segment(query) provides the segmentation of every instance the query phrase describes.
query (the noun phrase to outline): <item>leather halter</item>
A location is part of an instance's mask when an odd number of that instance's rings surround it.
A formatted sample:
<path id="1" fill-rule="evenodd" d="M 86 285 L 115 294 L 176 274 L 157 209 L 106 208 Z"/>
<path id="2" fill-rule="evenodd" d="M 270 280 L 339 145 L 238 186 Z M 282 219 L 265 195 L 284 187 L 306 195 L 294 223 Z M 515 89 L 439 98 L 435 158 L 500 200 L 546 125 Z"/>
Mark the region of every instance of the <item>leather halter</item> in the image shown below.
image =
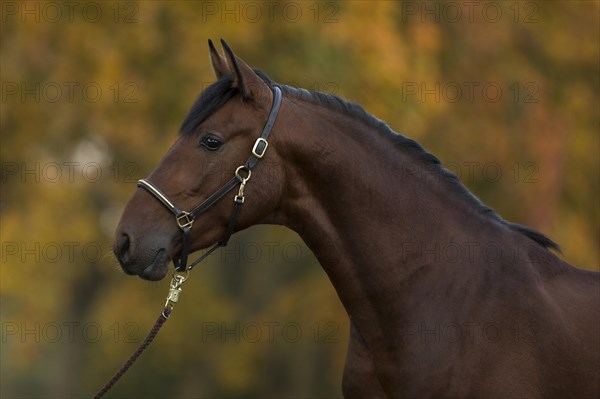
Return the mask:
<path id="1" fill-rule="evenodd" d="M 281 103 L 282 95 L 279 87 L 273 87 L 273 104 L 260 137 L 255 142 L 251 154 L 244 165 L 239 166 L 236 170 L 234 176 L 220 188 L 189 212 L 184 211 L 177 207 L 172 200 L 155 185 L 147 179 L 142 179 L 137 182 L 137 186 L 146 190 L 175 215 L 176 222 L 183 233 L 183 239 L 181 255 L 179 259 L 172 259 L 177 272 L 189 271 L 213 252 L 220 247 L 226 246 L 234 230 L 241 207 L 244 202 L 244 189 L 247 182 L 250 178 L 252 169 L 264 155 L 268 146 L 268 138 L 277 117 Z M 190 238 L 192 226 L 197 217 L 203 213 L 238 185 L 240 185 L 238 193 L 234 198 L 234 205 L 225 235 L 204 254 L 188 266 L 187 262 L 190 248 Z"/>

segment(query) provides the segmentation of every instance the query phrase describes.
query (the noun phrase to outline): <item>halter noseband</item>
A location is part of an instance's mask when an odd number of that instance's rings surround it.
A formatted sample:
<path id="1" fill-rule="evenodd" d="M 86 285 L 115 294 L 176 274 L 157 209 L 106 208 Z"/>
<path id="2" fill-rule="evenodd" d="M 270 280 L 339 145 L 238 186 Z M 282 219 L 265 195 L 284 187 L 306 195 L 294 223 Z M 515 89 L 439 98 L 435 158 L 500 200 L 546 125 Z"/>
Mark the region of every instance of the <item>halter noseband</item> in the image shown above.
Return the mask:
<path id="1" fill-rule="evenodd" d="M 218 248 L 226 246 L 234 230 L 241 207 L 244 202 L 244 188 L 250 178 L 253 168 L 264 155 L 268 146 L 267 140 L 279 112 L 282 96 L 280 87 L 273 87 L 273 103 L 267 120 L 260 136 L 255 142 L 250 155 L 245 164 L 238 167 L 233 177 L 219 189 L 194 208 L 189 212 L 181 210 L 157 187 L 147 179 L 142 179 L 137 182 L 137 186 L 146 190 L 175 215 L 177 225 L 183 232 L 183 240 L 181 256 L 177 261 L 174 257 L 173 261 L 176 271 L 183 272 L 190 270 Z M 234 198 L 234 205 L 225 235 L 203 255 L 188 266 L 187 263 L 190 247 L 191 228 L 195 219 L 208 209 L 237 186 L 240 185 L 238 193 Z"/>

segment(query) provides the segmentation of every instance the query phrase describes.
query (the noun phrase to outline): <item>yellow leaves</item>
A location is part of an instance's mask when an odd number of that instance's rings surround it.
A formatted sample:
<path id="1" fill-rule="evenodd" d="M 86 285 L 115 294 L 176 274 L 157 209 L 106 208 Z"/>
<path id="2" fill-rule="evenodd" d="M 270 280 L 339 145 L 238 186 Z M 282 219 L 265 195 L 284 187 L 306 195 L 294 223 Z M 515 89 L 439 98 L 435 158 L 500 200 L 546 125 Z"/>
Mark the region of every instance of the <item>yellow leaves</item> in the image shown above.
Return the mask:
<path id="1" fill-rule="evenodd" d="M 30 336 L 11 335 L 2 347 L 3 362 L 11 362 L 14 377 L 54 367 L 52 354 L 69 349 L 92 361 L 63 372 L 73 374 L 73 395 L 93 390 L 136 346 L 123 341 L 131 332 L 138 343 L 156 317 L 166 293 L 166 282 L 151 284 L 121 274 L 111 252 L 112 231 L 126 199 L 135 191 L 135 181 L 147 175 L 175 140 L 179 123 L 200 91 L 215 80 L 207 56 L 206 40 L 224 38 L 253 65 L 279 80 L 346 97 L 387 122 L 392 129 L 414 138 L 461 173 L 465 184 L 490 205 L 515 222 L 536 224 L 563 247 L 565 259 L 597 271 L 600 257 L 598 250 L 598 2 L 492 2 L 478 5 L 475 21 L 469 22 L 465 3 L 371 1 L 311 2 L 79 2 L 70 22 L 66 2 L 4 2 L 19 7 L 29 7 L 33 14 L 2 14 L 2 95 L 0 125 L 2 129 L 2 258 L 0 286 L 3 323 L 95 322 L 101 325 L 104 339 L 93 346 L 80 335 L 72 342 L 34 342 Z M 259 392 L 261 396 L 278 396 L 278 382 L 290 383 L 288 391 L 304 394 L 337 393 L 347 340 L 347 319 L 329 280 L 297 236 L 281 228 L 262 227 L 239 239 L 245 246 L 234 247 L 195 270 L 172 317 L 158 338 L 159 342 L 137 366 L 146 388 L 158 397 L 162 379 L 172 382 L 171 396 L 224 396 Z M 39 396 L 53 391 L 52 381 L 25 391 L 3 375 L 3 392 L 10 396 Z M 299 342 L 282 339 L 281 330 L 286 323 L 298 323 L 303 335 Z M 502 8 L 501 20 L 492 24 L 480 15 L 486 4 Z M 140 385 L 136 379 L 122 381 L 120 395 L 139 393 Z M 433 9 L 441 19 L 408 13 L 406 5 Z M 51 23 L 41 9 L 63 6 L 61 21 Z M 81 11 L 85 7 L 102 7 L 102 18 L 92 23 Z M 498 182 L 482 171 L 487 164 L 499 165 L 502 175 Z M 485 85 L 501 87 L 501 98 L 485 98 Z M 267 342 L 270 326 L 264 323 L 277 323 L 279 341 Z M 452 7 L 462 7 L 463 19 L 452 22 L 449 13 Z M 325 372 L 328 378 L 309 387 L 306 382 Z M 263 339 L 254 343 L 251 334 L 257 325 Z M 96 181 L 96 163 L 103 175 Z M 333 337 L 340 340 L 328 344 L 322 340 Z M 537 181 L 526 181 L 532 170 Z M 234 332 L 222 336 L 223 326 Z"/>
<path id="2" fill-rule="evenodd" d="M 437 26 L 432 24 L 416 24 L 411 26 L 411 36 L 414 40 L 414 45 L 421 51 L 427 52 L 434 51 L 438 50 L 441 44 L 441 39 L 439 30 Z"/>

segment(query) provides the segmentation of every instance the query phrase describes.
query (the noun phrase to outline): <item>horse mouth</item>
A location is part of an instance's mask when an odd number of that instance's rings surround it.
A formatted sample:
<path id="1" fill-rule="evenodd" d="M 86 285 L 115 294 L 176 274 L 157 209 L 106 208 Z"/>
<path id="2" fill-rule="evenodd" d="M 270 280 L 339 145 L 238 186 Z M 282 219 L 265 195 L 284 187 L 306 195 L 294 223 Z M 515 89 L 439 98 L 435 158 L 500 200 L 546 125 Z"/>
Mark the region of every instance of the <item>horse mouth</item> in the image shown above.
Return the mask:
<path id="1" fill-rule="evenodd" d="M 159 249 L 155 255 L 149 266 L 148 266 L 139 273 L 139 277 L 145 280 L 154 281 L 162 280 L 166 276 L 168 272 L 168 265 L 169 259 L 166 253 L 165 249 Z"/>

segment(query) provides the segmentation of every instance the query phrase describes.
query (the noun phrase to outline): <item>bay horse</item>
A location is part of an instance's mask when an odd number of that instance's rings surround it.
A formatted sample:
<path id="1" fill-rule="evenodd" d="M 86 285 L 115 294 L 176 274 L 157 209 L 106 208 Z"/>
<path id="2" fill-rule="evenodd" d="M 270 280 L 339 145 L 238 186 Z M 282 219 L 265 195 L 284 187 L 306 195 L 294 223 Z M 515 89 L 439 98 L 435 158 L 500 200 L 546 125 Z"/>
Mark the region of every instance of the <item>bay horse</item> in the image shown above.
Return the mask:
<path id="1" fill-rule="evenodd" d="M 414 140 L 399 134 L 359 106 L 337 96 L 277 84 L 260 71 L 252 69 L 223 42 L 223 56 L 209 40 L 209 56 L 217 81 L 202 92 L 183 122 L 176 142 L 127 203 L 116 231 L 114 251 L 125 273 L 156 281 L 166 276 L 170 259 L 178 269 L 187 269 L 187 254 L 223 242 L 222 237 L 257 224 L 279 224 L 296 231 L 314 253 L 330 279 L 350 319 L 350 337 L 342 384 L 343 396 L 350 398 L 502 397 L 507 398 L 599 397 L 600 393 L 600 274 L 574 267 L 553 254 L 559 246 L 536 230 L 506 221 L 471 194 L 451 172 Z M 199 212 L 184 212 L 200 202 L 210 202 L 191 229 Z"/>

